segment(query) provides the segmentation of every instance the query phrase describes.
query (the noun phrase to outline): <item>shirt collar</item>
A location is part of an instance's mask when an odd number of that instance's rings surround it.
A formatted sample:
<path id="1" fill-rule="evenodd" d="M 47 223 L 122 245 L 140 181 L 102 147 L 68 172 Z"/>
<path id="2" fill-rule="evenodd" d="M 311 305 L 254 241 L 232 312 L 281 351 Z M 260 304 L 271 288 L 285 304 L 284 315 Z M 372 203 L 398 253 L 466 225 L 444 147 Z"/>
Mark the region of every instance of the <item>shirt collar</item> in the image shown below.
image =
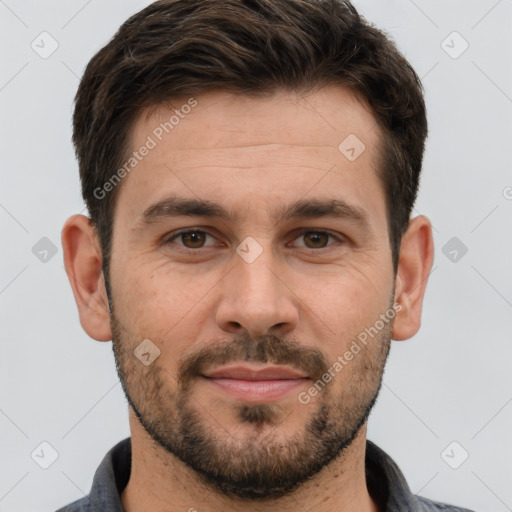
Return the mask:
<path id="1" fill-rule="evenodd" d="M 423 510 L 417 498 L 411 492 L 404 476 L 394 461 L 373 442 L 366 440 L 365 469 L 368 490 L 372 498 L 376 501 L 383 512 L 392 512 L 406 510 Z M 120 496 L 127 485 L 130 477 L 131 467 L 131 438 L 126 438 L 114 446 L 106 455 L 100 464 L 95 474 L 89 496 L 83 499 L 84 507 L 77 510 L 77 512 L 123 512 Z"/>

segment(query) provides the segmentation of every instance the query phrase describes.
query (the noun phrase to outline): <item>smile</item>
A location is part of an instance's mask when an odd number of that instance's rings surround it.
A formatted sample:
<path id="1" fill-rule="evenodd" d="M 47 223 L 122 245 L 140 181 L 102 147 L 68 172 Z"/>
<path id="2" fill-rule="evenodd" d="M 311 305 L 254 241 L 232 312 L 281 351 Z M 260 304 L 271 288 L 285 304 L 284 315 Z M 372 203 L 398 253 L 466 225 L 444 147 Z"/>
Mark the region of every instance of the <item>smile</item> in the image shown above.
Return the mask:
<path id="1" fill-rule="evenodd" d="M 220 369 L 201 376 L 205 381 L 213 386 L 218 390 L 240 400 L 251 402 L 263 402 L 276 400 L 285 396 L 299 387 L 304 385 L 309 378 L 287 367 L 277 366 L 268 367 L 257 369 L 244 366 L 233 366 Z"/>

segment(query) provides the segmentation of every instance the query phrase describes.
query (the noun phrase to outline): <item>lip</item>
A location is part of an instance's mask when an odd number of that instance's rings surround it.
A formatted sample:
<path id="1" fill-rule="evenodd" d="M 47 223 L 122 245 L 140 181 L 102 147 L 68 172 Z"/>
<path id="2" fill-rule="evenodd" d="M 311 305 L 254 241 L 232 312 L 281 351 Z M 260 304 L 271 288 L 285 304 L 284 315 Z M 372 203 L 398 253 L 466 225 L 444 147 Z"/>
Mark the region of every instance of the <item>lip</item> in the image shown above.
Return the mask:
<path id="1" fill-rule="evenodd" d="M 288 367 L 280 366 L 267 366 L 263 368 L 251 367 L 243 365 L 235 365 L 222 368 L 203 375 L 204 377 L 216 379 L 234 379 L 252 381 L 284 380 L 303 379 L 308 376 L 295 371 Z"/>
<path id="2" fill-rule="evenodd" d="M 252 367 L 238 365 L 222 368 L 202 375 L 205 381 L 221 392 L 239 400 L 254 403 L 263 403 L 277 400 L 284 397 L 308 381 L 308 377 L 287 367 L 279 366 L 272 366 L 259 369 Z"/>

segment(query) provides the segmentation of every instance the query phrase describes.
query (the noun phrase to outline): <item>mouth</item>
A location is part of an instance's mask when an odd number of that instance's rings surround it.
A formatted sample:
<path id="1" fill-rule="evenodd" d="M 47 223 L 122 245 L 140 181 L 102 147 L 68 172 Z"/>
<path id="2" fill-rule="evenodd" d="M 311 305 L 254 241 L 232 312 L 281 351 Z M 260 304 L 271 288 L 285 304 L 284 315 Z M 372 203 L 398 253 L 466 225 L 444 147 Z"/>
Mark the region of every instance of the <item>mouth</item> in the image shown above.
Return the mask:
<path id="1" fill-rule="evenodd" d="M 281 366 L 251 367 L 244 365 L 235 365 L 202 374 L 201 377 L 210 385 L 220 392 L 243 401 L 260 403 L 278 400 L 305 384 L 309 380 L 308 376 L 300 373 L 288 367 Z"/>

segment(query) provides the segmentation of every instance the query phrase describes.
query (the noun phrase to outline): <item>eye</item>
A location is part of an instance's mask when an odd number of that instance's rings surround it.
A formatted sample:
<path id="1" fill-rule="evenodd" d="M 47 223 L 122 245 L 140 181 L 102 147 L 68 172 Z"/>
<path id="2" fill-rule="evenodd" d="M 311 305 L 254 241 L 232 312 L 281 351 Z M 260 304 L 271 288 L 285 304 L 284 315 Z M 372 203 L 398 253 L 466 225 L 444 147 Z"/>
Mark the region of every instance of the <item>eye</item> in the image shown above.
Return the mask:
<path id="1" fill-rule="evenodd" d="M 208 237 L 215 239 L 212 235 L 202 230 L 191 228 L 193 229 L 182 230 L 175 233 L 164 241 L 164 245 L 174 243 L 179 239 L 178 245 L 190 250 L 197 250 L 207 247 L 206 242 Z M 295 240 L 303 239 L 306 244 L 300 245 L 292 245 L 295 247 L 302 247 L 308 249 L 322 249 L 334 244 L 328 243 L 330 238 L 343 243 L 343 239 L 326 231 L 318 230 L 304 230 Z"/>
<path id="2" fill-rule="evenodd" d="M 204 247 L 205 241 L 207 237 L 215 238 L 211 235 L 201 230 L 195 229 L 190 229 L 188 230 L 183 230 L 171 236 L 171 237 L 164 241 L 164 244 L 168 244 L 178 239 L 182 242 L 183 246 L 188 249 L 200 249 Z"/>
<path id="3" fill-rule="evenodd" d="M 316 230 L 308 230 L 302 232 L 296 240 L 303 238 L 307 245 L 297 246 L 300 247 L 305 247 L 309 249 L 321 249 L 333 244 L 327 244 L 329 238 L 332 238 L 336 240 L 341 242 L 343 240 L 339 237 L 335 236 L 329 232 Z"/>

